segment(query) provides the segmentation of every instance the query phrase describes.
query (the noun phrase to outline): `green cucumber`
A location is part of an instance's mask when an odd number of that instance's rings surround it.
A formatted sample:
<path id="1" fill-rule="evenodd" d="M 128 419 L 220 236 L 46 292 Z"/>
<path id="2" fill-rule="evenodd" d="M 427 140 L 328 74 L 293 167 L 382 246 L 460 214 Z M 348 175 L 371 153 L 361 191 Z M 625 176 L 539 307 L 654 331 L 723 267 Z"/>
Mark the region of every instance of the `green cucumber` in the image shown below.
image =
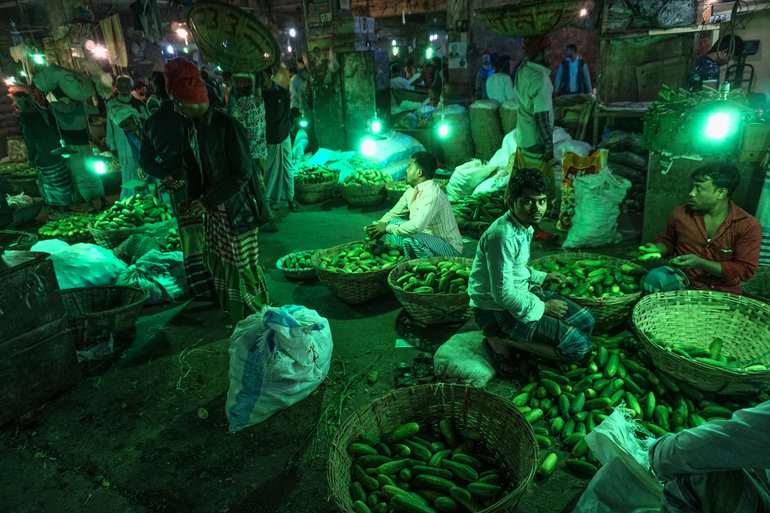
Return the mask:
<path id="1" fill-rule="evenodd" d="M 418 433 L 420 428 L 416 422 L 411 422 L 400 425 L 391 431 L 384 436 L 384 441 L 389 444 L 392 444 L 403 440 Z"/>
<path id="2" fill-rule="evenodd" d="M 539 471 L 542 476 L 547 477 L 553 474 L 556 469 L 558 461 L 558 454 L 553 452 L 547 455 L 543 460 L 539 468 Z"/>

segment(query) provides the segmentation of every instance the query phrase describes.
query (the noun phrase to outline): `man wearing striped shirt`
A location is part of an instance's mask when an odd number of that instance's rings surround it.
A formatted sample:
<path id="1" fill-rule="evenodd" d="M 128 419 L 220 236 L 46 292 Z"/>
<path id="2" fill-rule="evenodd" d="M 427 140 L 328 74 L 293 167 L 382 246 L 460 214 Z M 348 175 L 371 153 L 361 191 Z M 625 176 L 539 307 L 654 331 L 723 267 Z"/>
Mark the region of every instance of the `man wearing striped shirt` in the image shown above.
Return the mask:
<path id="1" fill-rule="evenodd" d="M 463 243 L 456 220 L 449 201 L 445 193 L 433 179 L 437 164 L 435 157 L 428 152 L 419 152 L 414 154 L 406 171 L 406 181 L 410 185 L 396 205 L 379 220 L 364 228 L 370 238 L 382 238 L 386 244 L 400 247 L 408 258 L 421 258 L 435 256 L 460 256 L 463 248 Z"/>

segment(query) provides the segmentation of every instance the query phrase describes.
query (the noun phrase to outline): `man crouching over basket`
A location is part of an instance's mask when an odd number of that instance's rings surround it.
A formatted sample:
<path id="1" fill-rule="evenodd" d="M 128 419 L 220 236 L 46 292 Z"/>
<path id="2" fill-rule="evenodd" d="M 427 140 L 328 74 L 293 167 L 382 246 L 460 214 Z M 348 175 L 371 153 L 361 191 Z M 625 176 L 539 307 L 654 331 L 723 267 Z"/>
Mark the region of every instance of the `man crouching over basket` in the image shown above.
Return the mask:
<path id="1" fill-rule="evenodd" d="M 469 281 L 468 291 L 477 324 L 484 332 L 485 342 L 498 370 L 503 374 L 510 374 L 515 370 L 510 359 L 512 349 L 519 349 L 568 362 L 578 362 L 588 355 L 591 348 L 590 336 L 595 322 L 590 311 L 554 293 L 541 289 L 543 283 L 564 281 L 562 273 L 547 273 L 529 268 L 530 244 L 537 224 L 542 220 L 546 210 L 548 185 L 543 174 L 539 170 L 526 168 L 514 172 L 506 188 L 506 202 L 510 210 L 495 221 L 480 238 Z"/>

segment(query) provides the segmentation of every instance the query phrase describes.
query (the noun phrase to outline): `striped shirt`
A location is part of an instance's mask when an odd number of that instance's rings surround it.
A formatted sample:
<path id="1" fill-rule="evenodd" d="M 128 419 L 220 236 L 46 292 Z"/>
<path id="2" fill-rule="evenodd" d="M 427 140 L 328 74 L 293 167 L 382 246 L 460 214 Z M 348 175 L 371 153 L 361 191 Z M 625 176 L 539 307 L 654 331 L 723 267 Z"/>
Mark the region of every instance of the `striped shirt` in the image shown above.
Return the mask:
<path id="1" fill-rule="evenodd" d="M 402 196 L 396 205 L 380 219 L 380 222 L 388 222 L 393 219 L 408 217 L 408 221 L 396 224 L 389 224 L 386 228 L 386 233 L 407 237 L 420 233 L 425 233 L 443 239 L 459 253 L 463 251 L 463 243 L 456 219 L 447 196 L 437 183 L 432 180 L 427 180 L 414 187 L 409 187 Z"/>
<path id="2" fill-rule="evenodd" d="M 544 316 L 544 302 L 530 290 L 534 286 L 543 284 L 547 273 L 529 268 L 530 246 L 534 231 L 532 227 L 525 228 L 514 218 L 513 213 L 509 212 L 496 220 L 481 237 L 473 264 L 468 287 L 471 306 L 482 310 L 507 311 L 517 320 L 525 324 L 538 321 Z"/>
<path id="3" fill-rule="evenodd" d="M 760 259 L 759 264 L 763 266 L 770 266 L 770 165 L 767 169 L 764 184 L 759 203 L 756 212 L 756 216 L 762 226 L 763 232 L 760 253 Z"/>

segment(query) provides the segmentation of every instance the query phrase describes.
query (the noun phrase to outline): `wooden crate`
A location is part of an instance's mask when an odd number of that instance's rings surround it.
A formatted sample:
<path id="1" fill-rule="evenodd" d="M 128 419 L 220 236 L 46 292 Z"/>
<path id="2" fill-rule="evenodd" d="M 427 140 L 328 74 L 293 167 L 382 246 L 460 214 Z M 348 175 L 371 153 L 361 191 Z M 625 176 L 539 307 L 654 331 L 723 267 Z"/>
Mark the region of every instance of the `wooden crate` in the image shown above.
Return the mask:
<path id="1" fill-rule="evenodd" d="M 80 380 L 80 371 L 70 331 L 66 327 L 66 321 L 62 319 L 0 344 L 0 403 L 4 404 L 0 412 L 0 427 L 51 399 L 54 395 L 75 385 Z"/>

